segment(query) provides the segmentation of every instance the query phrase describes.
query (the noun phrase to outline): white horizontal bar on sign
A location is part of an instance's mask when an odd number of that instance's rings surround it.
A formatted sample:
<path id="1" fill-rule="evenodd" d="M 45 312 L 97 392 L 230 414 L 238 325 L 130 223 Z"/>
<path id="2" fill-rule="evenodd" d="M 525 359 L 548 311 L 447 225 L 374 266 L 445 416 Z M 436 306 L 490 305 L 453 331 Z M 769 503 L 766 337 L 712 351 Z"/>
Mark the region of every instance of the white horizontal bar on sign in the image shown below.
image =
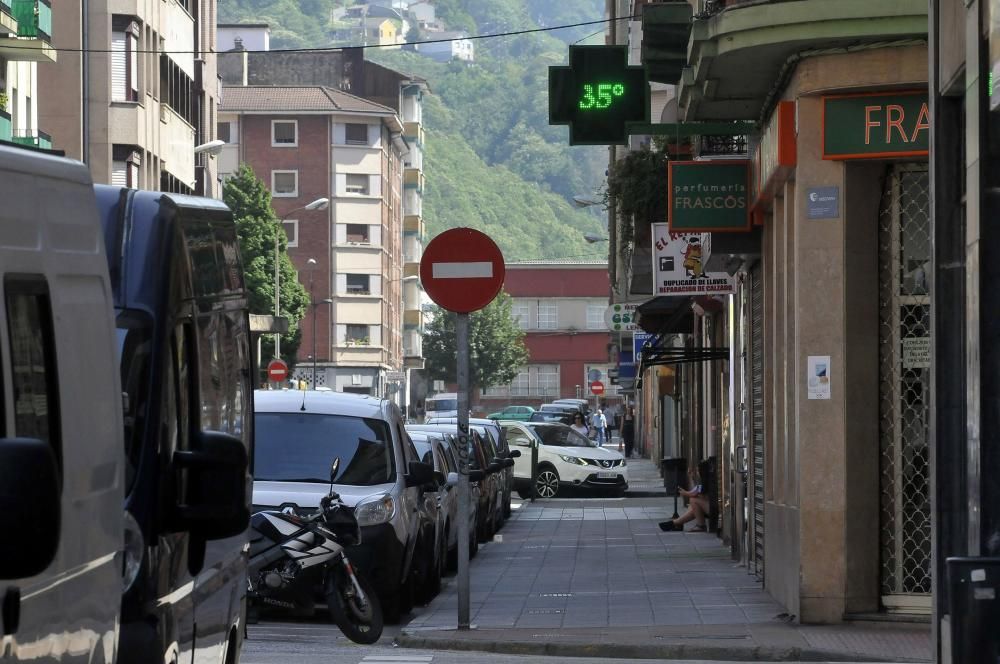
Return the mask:
<path id="1" fill-rule="evenodd" d="M 432 263 L 432 275 L 434 279 L 456 279 L 479 278 L 493 278 L 493 266 L 492 262 L 487 261 L 483 262 L 458 262 Z"/>

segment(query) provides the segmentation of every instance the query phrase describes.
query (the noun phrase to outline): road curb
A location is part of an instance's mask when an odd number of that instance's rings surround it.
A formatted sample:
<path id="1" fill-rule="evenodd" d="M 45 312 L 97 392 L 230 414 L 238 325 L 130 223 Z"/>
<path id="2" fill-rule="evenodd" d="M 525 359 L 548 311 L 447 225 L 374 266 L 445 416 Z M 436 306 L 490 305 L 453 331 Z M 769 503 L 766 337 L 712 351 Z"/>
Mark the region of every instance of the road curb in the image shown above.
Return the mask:
<path id="1" fill-rule="evenodd" d="M 441 634 L 431 636 L 426 632 L 414 634 L 405 631 L 395 638 L 395 644 L 403 648 L 431 650 L 474 651 L 502 654 L 519 655 L 604 658 L 613 660 L 622 659 L 645 659 L 783 662 L 924 662 L 928 660 L 908 660 L 895 657 L 888 659 L 876 656 L 807 648 L 752 645 L 744 646 L 670 643 L 658 644 L 582 643 L 468 639 Z"/>

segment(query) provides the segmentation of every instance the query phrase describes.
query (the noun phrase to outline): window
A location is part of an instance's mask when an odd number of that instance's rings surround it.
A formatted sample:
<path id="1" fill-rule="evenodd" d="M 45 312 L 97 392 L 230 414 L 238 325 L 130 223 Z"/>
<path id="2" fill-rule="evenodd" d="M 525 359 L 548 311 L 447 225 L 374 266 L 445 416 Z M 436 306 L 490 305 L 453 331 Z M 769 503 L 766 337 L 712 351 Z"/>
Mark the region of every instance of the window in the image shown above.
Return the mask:
<path id="1" fill-rule="evenodd" d="M 346 291 L 348 294 L 363 295 L 367 295 L 371 293 L 370 282 L 370 275 L 358 274 L 346 274 Z"/>
<path id="2" fill-rule="evenodd" d="M 297 186 L 297 181 L 298 171 L 272 171 L 272 196 L 277 197 L 295 197 L 298 195 Z"/>
<path id="3" fill-rule="evenodd" d="M 232 143 L 231 122 L 219 122 L 217 125 L 217 138 L 227 143 Z"/>
<path id="4" fill-rule="evenodd" d="M 370 244 L 370 226 L 365 224 L 346 224 L 346 238 L 347 242 L 366 244 Z"/>
<path id="5" fill-rule="evenodd" d="M 537 329 L 557 329 L 558 325 L 558 305 L 553 303 L 546 303 L 540 301 L 537 306 Z"/>
<path id="6" fill-rule="evenodd" d="M 368 145 L 368 124 L 345 124 L 345 143 L 349 145 Z"/>
<path id="7" fill-rule="evenodd" d="M 536 368 L 536 383 L 537 387 L 536 394 L 543 396 L 559 396 L 559 367 L 556 365 L 538 365 Z"/>
<path id="8" fill-rule="evenodd" d="M 607 309 L 607 306 L 603 304 L 588 304 L 586 312 L 587 314 L 587 329 L 592 330 L 604 330 L 606 326 L 604 318 L 604 314 Z"/>
<path id="9" fill-rule="evenodd" d="M 530 308 L 529 304 L 520 302 L 514 302 L 512 305 L 512 318 L 517 321 L 521 329 L 524 330 L 528 329 L 530 325 Z"/>
<path id="10" fill-rule="evenodd" d="M 345 340 L 346 345 L 354 345 L 365 346 L 370 345 L 369 326 L 360 324 L 347 324 Z"/>
<path id="11" fill-rule="evenodd" d="M 369 195 L 370 189 L 370 176 L 365 174 L 346 174 L 346 192 L 349 193 L 364 195 Z"/>
<path id="12" fill-rule="evenodd" d="M 160 56 L 160 100 L 193 127 L 200 126 L 197 116 L 198 107 L 197 100 L 194 90 L 194 82 L 168 55 L 164 54 Z"/>
<path id="13" fill-rule="evenodd" d="M 53 321 L 48 286 L 42 277 L 28 276 L 9 276 L 5 279 L 6 303 L 14 409 L 14 436 L 39 439 L 51 444 L 61 468 L 61 433 Z"/>
<path id="14" fill-rule="evenodd" d="M 138 38 L 139 30 L 138 23 L 127 17 L 115 16 L 113 20 L 113 29 L 111 37 L 111 46 L 112 102 L 138 102 Z"/>
<path id="15" fill-rule="evenodd" d="M 283 223 L 288 242 L 287 247 L 298 247 L 298 220 L 284 220 Z"/>
<path id="16" fill-rule="evenodd" d="M 272 147 L 293 147 L 297 146 L 297 121 L 293 120 L 274 120 L 271 122 L 272 134 Z"/>
<path id="17" fill-rule="evenodd" d="M 132 146 L 124 145 L 113 145 L 112 155 L 113 159 L 112 163 L 111 184 L 117 186 L 135 188 L 139 188 L 139 174 L 141 162 L 141 152 Z"/>
<path id="18" fill-rule="evenodd" d="M 527 396 L 530 392 L 529 370 L 525 368 L 519 372 L 517 376 L 512 382 L 510 386 L 510 396 Z"/>

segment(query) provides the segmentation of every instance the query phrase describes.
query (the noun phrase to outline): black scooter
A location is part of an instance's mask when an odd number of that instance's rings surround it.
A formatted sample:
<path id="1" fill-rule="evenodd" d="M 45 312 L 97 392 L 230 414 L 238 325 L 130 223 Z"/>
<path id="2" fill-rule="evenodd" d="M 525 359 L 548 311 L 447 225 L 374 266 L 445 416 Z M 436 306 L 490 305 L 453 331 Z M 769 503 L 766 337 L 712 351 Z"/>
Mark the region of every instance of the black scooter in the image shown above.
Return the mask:
<path id="1" fill-rule="evenodd" d="M 356 572 L 347 557 L 345 547 L 360 543 L 361 533 L 352 509 L 344 505 L 331 484 L 338 473 L 340 458 L 332 463 L 330 493 L 322 498 L 319 510 L 309 516 L 290 511 L 260 511 L 251 517 L 248 601 L 252 610 L 257 605 L 310 613 L 314 608 L 317 588 L 322 588 L 331 617 L 345 635 L 355 643 L 370 644 L 378 641 L 383 629 L 382 610 L 374 588 L 369 580 Z"/>

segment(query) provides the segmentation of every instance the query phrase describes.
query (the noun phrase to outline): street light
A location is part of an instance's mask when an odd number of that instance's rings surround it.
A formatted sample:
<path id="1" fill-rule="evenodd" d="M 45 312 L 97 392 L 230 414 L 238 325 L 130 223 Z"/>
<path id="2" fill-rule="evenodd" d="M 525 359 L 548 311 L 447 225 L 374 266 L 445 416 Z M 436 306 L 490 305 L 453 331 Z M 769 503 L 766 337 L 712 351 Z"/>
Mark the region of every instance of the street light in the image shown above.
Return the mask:
<path id="1" fill-rule="evenodd" d="M 306 205 L 287 212 L 280 217 L 279 225 L 274 240 L 274 268 L 275 272 L 274 281 L 274 314 L 276 318 L 280 316 L 280 280 L 279 257 L 279 243 L 280 233 L 283 233 L 283 225 L 286 218 L 293 213 L 304 210 L 310 211 L 323 210 L 327 208 L 329 204 L 329 198 L 319 198 Z M 280 334 L 276 333 L 274 338 L 275 348 L 274 353 L 275 357 L 280 359 Z"/>
<path id="2" fill-rule="evenodd" d="M 194 154 L 199 154 L 206 153 L 212 156 L 219 155 L 226 144 L 226 142 L 218 139 L 195 147 L 194 150 Z"/>
<path id="3" fill-rule="evenodd" d="M 606 242 L 610 239 L 593 232 L 589 232 L 585 233 L 583 237 L 588 244 L 593 244 L 599 242 Z"/>

